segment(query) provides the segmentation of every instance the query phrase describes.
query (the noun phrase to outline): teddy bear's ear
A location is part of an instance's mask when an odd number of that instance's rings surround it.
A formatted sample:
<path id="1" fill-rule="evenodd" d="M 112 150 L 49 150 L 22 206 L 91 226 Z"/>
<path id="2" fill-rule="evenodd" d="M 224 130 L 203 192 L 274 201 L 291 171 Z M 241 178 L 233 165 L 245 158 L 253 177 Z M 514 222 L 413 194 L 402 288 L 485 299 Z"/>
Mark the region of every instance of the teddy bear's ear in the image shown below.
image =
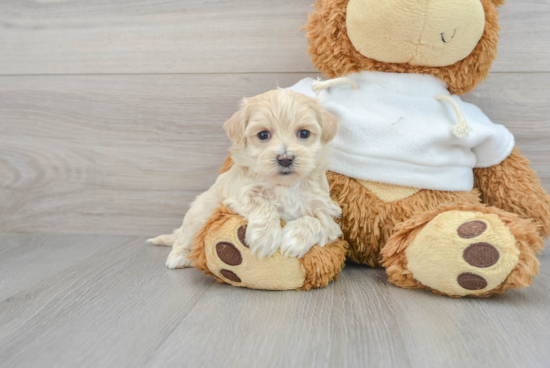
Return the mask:
<path id="1" fill-rule="evenodd" d="M 234 114 L 231 118 L 224 123 L 223 127 L 225 130 L 227 135 L 233 144 L 237 145 L 244 142 L 244 137 L 246 126 L 246 122 L 245 113 L 247 102 L 245 98 L 242 103 L 241 109 Z"/>

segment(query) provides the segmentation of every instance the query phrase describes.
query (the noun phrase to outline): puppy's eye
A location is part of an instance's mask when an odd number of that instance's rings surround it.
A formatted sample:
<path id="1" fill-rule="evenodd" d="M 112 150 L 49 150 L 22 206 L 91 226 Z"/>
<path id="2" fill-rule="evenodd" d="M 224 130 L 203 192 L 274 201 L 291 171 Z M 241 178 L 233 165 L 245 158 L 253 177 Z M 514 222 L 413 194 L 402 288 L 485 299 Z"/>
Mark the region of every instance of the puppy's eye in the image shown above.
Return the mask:
<path id="1" fill-rule="evenodd" d="M 298 136 L 302 139 L 306 139 L 310 137 L 310 131 L 306 130 L 300 130 L 298 134 Z"/>
<path id="2" fill-rule="evenodd" d="M 259 133 L 258 134 L 258 138 L 261 140 L 266 140 L 270 138 L 270 133 L 267 131 L 263 131 Z"/>

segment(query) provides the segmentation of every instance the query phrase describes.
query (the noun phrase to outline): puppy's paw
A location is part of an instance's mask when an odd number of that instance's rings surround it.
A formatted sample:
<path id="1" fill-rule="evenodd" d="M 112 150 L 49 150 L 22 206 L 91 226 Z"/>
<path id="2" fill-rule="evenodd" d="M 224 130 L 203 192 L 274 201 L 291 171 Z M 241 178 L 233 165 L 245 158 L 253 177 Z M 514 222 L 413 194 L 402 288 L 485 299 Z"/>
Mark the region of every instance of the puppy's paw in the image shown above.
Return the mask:
<path id="1" fill-rule="evenodd" d="M 246 242 L 250 247 L 252 253 L 257 255 L 260 259 L 264 257 L 273 255 L 279 247 L 282 233 L 280 223 L 279 221 L 272 221 L 260 219 L 254 219 L 249 221 L 246 232 Z"/>
<path id="2" fill-rule="evenodd" d="M 315 244 L 314 238 L 310 229 L 299 222 L 293 221 L 287 224 L 283 229 L 282 234 L 281 247 L 281 252 L 288 257 L 295 257 L 302 258 Z"/>
<path id="3" fill-rule="evenodd" d="M 326 231 L 327 229 L 327 239 L 326 244 L 332 243 L 342 236 L 342 231 L 340 226 L 333 220 L 328 224 Z"/>
<path id="4" fill-rule="evenodd" d="M 189 256 L 189 251 L 180 251 L 176 253 L 172 252 L 171 252 L 168 257 L 166 261 L 166 267 L 170 269 L 177 269 L 191 267 L 191 265 L 193 261 L 187 258 L 188 254 Z"/>

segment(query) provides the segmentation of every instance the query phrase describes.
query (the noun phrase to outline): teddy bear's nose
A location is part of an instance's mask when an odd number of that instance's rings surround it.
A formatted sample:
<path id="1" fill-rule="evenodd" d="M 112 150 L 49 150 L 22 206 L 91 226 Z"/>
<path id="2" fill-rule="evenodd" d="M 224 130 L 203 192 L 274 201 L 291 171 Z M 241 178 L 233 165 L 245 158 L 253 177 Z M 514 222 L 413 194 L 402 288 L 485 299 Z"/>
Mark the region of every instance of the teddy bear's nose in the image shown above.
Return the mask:
<path id="1" fill-rule="evenodd" d="M 277 158 L 278 164 L 283 167 L 288 167 L 292 165 L 294 158 L 294 156 L 286 154 L 284 155 L 279 155 Z"/>

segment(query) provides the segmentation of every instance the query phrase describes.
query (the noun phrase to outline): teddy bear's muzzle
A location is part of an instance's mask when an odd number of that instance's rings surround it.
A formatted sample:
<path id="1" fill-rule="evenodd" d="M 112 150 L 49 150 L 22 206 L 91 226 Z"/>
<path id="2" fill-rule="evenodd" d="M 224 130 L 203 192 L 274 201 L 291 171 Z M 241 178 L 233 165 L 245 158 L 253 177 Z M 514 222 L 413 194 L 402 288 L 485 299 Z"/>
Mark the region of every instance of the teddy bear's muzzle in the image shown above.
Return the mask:
<path id="1" fill-rule="evenodd" d="M 485 12 L 481 0 L 349 0 L 347 11 L 347 33 L 354 47 L 364 56 L 383 62 L 439 67 L 453 64 L 467 57 L 474 49 L 483 35 L 485 24 Z"/>

